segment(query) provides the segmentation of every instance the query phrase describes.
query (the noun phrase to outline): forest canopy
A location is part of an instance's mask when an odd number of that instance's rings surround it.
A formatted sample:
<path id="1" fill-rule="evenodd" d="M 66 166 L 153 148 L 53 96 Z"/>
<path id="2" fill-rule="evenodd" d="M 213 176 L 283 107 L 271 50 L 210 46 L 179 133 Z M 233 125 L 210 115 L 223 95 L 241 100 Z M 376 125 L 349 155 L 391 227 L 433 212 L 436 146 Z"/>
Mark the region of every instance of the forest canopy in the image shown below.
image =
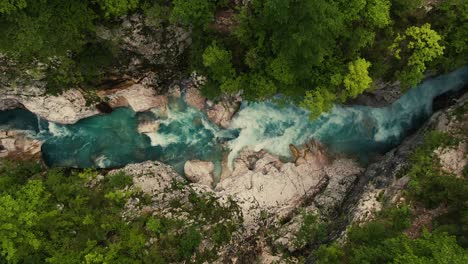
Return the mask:
<path id="1" fill-rule="evenodd" d="M 176 25 L 192 31 L 192 45 L 187 51 L 186 70 L 196 70 L 207 75 L 210 81 L 203 89 L 204 94 L 214 99 L 223 94 L 232 94 L 241 91 L 246 100 L 264 100 L 280 93 L 286 100 L 302 106 L 314 113 L 330 110 L 330 104 L 343 102 L 373 88 L 377 81 L 401 81 L 403 88 L 413 87 L 421 81 L 429 70 L 446 71 L 467 63 L 467 2 L 462 0 L 446 0 L 427 8 L 423 0 L 353 0 L 313 1 L 252 0 L 247 5 L 237 5 L 233 1 L 219 0 L 84 0 L 0 0 L 0 52 L 22 61 L 38 60 L 48 62 L 53 58 L 62 62 L 51 72 L 51 82 L 58 91 L 95 80 L 112 61 L 117 43 L 105 43 L 97 37 L 96 26 L 118 23 L 123 16 L 138 13 L 145 15 L 152 26 Z M 231 10 L 231 16 L 224 18 L 232 21 L 234 26 L 220 31 L 215 25 L 221 12 Z M 91 63 L 92 54 L 104 54 Z"/>

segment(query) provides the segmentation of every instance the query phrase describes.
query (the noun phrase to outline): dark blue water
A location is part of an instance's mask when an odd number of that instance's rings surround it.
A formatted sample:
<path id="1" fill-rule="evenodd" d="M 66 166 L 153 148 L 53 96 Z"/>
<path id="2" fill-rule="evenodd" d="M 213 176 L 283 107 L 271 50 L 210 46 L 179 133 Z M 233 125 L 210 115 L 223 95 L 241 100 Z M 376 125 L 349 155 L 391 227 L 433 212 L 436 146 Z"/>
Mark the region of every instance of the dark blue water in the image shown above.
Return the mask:
<path id="1" fill-rule="evenodd" d="M 158 160 L 172 165 L 181 173 L 184 162 L 191 159 L 212 160 L 216 166 L 216 174 L 220 173 L 222 157 L 224 153 L 229 153 L 229 165 L 243 148 L 250 148 L 254 150 L 266 149 L 272 153 L 289 158 L 289 143 L 302 144 L 313 137 L 329 147 L 331 151 L 348 154 L 364 161 L 370 156 L 376 153 L 382 153 L 397 145 L 408 132 L 418 126 L 429 117 L 432 111 L 432 102 L 435 97 L 450 90 L 458 89 L 468 82 L 468 66 L 455 72 L 426 81 L 417 87 L 410 90 L 401 98 L 392 105 L 384 108 L 375 108 L 360 106 L 335 106 L 331 112 L 323 114 L 319 119 L 310 122 L 308 112 L 300 108 L 292 106 L 280 107 L 271 102 L 253 103 L 244 103 L 228 130 L 223 130 L 210 122 L 204 113 L 188 106 L 180 100 L 172 102 L 165 113 L 158 112 L 134 113 L 131 109 L 125 108 L 116 109 L 112 114 L 96 116 L 84 119 L 72 125 L 61 125 L 40 120 L 34 115 L 25 110 L 15 110 L 0 112 L 0 128 L 29 130 L 32 135 L 45 141 L 42 151 L 45 162 L 52 166 L 81 167 L 117 167 L 130 163 L 148 160 Z M 139 134 L 136 129 L 140 120 L 158 120 L 160 124 L 159 131 L 147 135 Z"/>

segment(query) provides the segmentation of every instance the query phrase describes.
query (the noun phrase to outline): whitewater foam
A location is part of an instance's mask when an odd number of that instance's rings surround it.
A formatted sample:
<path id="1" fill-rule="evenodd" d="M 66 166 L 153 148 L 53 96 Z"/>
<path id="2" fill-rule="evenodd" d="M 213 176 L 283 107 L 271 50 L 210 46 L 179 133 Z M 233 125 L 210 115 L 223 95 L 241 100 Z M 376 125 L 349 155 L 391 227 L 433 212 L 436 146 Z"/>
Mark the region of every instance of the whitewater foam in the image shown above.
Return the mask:
<path id="1" fill-rule="evenodd" d="M 48 125 L 48 131 L 55 137 L 63 137 L 70 136 L 71 134 L 69 130 L 64 126 L 51 122 L 49 122 Z"/>

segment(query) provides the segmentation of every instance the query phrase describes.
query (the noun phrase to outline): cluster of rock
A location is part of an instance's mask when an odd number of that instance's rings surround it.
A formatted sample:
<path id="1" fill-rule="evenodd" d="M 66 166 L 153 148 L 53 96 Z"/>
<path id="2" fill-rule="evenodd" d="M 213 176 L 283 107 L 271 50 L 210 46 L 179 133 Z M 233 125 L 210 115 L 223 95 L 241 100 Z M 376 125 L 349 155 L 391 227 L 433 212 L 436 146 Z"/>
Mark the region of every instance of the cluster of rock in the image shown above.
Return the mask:
<path id="1" fill-rule="evenodd" d="M 19 159 L 40 158 L 41 154 L 41 150 L 42 142 L 31 137 L 27 133 L 23 131 L 7 130 L 9 131 L 0 131 L 0 158 L 4 158 L 6 157 L 15 159 Z"/>
<path id="2" fill-rule="evenodd" d="M 290 247 L 292 251 L 297 249 L 292 247 L 292 238 L 300 225 L 300 208 L 306 208 L 315 214 L 325 217 L 334 213 L 341 205 L 356 179 L 363 169 L 353 161 L 349 159 L 330 157 L 320 145 L 312 141 L 297 150 L 301 157 L 294 162 L 283 162 L 276 156 L 272 155 L 265 151 L 254 152 L 249 150 L 244 150 L 234 162 L 233 171 L 213 187 L 213 164 L 209 162 L 196 160 L 186 162 L 184 168 L 187 179 L 192 183 L 185 183 L 185 179 L 173 171 L 171 167 L 155 161 L 150 161 L 138 164 L 130 164 L 121 169 L 111 171 L 110 175 L 121 172 L 133 175 L 134 184 L 153 197 L 154 204 L 151 208 L 139 209 L 137 203 L 132 202 L 129 211 L 134 214 L 141 211 L 180 217 L 190 219 L 187 215 L 169 208 L 169 201 L 175 199 L 182 200 L 186 199 L 189 192 L 194 191 L 199 194 L 208 195 L 214 197 L 222 204 L 226 202 L 235 203 L 242 217 L 242 227 L 236 235 L 237 240 L 232 242 L 230 247 L 237 247 L 236 254 L 241 250 L 259 252 L 268 259 L 276 259 L 268 253 L 272 249 L 261 241 L 265 231 L 270 227 L 275 228 L 282 223 L 274 244 Z M 219 254 L 223 258 L 233 253 L 226 249 Z M 184 183 L 183 187 L 173 189 L 174 183 Z M 250 241 L 247 246 L 244 241 Z"/>

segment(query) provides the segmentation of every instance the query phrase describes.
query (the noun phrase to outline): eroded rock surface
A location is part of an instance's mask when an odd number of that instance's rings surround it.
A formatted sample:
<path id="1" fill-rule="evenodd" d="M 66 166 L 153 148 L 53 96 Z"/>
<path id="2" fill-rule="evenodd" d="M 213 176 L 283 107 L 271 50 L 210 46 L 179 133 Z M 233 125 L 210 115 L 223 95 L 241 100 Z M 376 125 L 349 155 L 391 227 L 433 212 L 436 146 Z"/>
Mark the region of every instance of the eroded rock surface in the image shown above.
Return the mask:
<path id="1" fill-rule="evenodd" d="M 158 95 L 156 91 L 153 88 L 141 85 L 142 84 L 135 84 L 123 89 L 108 90 L 104 90 L 97 93 L 101 98 L 103 100 L 107 101 L 113 108 L 125 106 L 130 107 L 136 112 L 140 112 L 147 111 L 153 108 L 156 108 L 164 112 L 168 103 L 168 98 L 164 95 Z"/>
<path id="2" fill-rule="evenodd" d="M 10 130 L 8 131 L 0 131 L 0 158 L 3 158 L 7 157 L 15 159 L 19 159 L 40 158 L 41 156 L 41 150 L 42 142 L 33 138 L 25 132 L 21 131 Z"/>
<path id="3" fill-rule="evenodd" d="M 241 98 L 225 98 L 219 102 L 208 107 L 206 111 L 209 119 L 214 123 L 223 128 L 228 128 L 233 117 L 239 109 L 241 102 L 240 104 Z"/>
<path id="4" fill-rule="evenodd" d="M 146 162 L 127 165 L 123 168 L 110 171 L 109 174 L 111 175 L 123 172 L 124 173 L 133 176 L 133 181 L 135 185 L 140 188 L 144 192 L 149 194 L 154 195 L 164 192 L 165 189 L 170 187 L 172 183 L 177 182 L 184 182 L 184 180 L 179 174 L 174 171 L 172 167 L 163 163 L 156 161 L 146 161 Z"/>
<path id="5" fill-rule="evenodd" d="M 192 182 L 211 187 L 213 183 L 213 177 L 214 165 L 212 161 L 191 160 L 186 162 L 184 166 L 184 172 L 187 178 Z"/>

